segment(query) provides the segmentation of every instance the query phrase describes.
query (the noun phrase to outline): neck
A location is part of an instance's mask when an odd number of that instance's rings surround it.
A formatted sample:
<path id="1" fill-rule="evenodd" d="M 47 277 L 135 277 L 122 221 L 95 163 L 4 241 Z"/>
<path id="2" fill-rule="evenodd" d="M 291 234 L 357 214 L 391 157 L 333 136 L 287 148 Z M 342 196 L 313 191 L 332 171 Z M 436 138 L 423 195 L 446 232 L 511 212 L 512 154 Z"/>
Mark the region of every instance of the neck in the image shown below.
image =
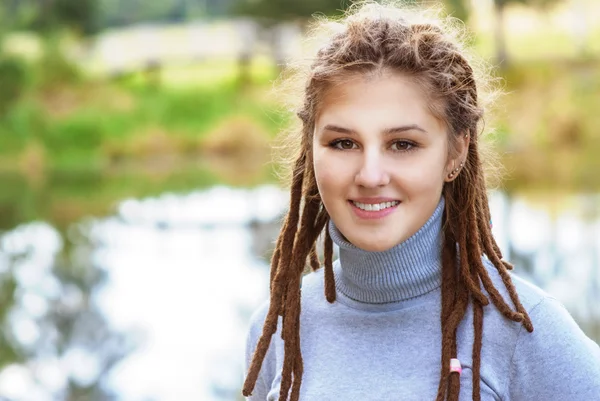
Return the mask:
<path id="1" fill-rule="evenodd" d="M 433 214 L 423 226 L 413 235 L 399 244 L 385 251 L 377 252 L 371 252 L 363 250 L 348 242 L 331 221 L 329 231 L 333 241 L 339 246 L 339 264 L 335 270 L 336 290 L 352 300 L 365 305 L 393 304 L 421 296 L 438 288 L 441 284 L 442 221 L 444 206 L 443 196 Z"/>

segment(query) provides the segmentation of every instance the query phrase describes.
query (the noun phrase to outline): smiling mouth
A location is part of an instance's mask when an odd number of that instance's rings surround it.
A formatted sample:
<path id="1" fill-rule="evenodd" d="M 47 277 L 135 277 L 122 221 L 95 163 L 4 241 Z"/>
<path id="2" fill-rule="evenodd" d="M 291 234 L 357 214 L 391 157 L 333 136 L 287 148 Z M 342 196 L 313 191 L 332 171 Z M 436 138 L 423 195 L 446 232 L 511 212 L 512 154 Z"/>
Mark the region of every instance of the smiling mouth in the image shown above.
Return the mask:
<path id="1" fill-rule="evenodd" d="M 379 211 L 391 208 L 396 206 L 401 202 L 397 201 L 394 201 L 384 202 L 372 204 L 364 203 L 353 201 L 351 201 L 352 204 L 358 208 L 365 211 Z"/>

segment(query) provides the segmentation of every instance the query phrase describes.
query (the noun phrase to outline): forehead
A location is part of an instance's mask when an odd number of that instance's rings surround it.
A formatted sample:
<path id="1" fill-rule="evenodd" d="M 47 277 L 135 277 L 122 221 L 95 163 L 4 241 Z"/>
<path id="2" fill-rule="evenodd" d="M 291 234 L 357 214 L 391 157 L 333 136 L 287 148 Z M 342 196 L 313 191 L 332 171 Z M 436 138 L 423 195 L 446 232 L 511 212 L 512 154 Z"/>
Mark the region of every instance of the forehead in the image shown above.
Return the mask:
<path id="1" fill-rule="evenodd" d="M 403 74 L 386 72 L 368 75 L 360 74 L 353 75 L 342 82 L 329 87 L 320 103 L 317 118 L 317 127 L 332 123 L 351 125 L 355 129 L 365 128 L 368 124 L 369 128 L 389 128 L 386 126 L 415 124 L 430 132 L 446 133 L 445 124 L 433 114 L 430 107 L 432 102 L 426 92 L 413 77 Z"/>

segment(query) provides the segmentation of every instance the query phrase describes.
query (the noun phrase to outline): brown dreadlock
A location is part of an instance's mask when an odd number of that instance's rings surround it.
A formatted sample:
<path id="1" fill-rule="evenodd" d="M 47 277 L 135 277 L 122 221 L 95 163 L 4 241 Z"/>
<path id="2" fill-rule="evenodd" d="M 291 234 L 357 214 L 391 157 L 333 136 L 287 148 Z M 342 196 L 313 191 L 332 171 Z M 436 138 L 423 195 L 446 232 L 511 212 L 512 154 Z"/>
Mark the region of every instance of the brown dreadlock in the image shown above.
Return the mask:
<path id="1" fill-rule="evenodd" d="M 319 196 L 312 163 L 312 137 L 319 104 L 328 88 L 353 76 L 386 70 L 402 73 L 414 79 L 429 96 L 431 112 L 447 124 L 450 149 L 452 153 L 461 135 L 469 135 L 468 153 L 464 168 L 455 179 L 445 184 L 443 194 L 446 200 L 443 222 L 441 329 L 442 333 L 442 353 L 437 401 L 458 401 L 460 389 L 459 375 L 449 373 L 450 358 L 457 358 L 457 329 L 471 302 L 474 313 L 473 374 L 473 400 L 480 400 L 480 370 L 483 322 L 483 307 L 491 303 L 508 319 L 521 323 L 530 332 L 534 330 L 530 318 L 520 302 L 508 273 L 512 266 L 504 260 L 491 231 L 486 185 L 478 145 L 478 130 L 483 113 L 478 96 L 479 81 L 458 38 L 452 34 L 457 30 L 443 24 L 452 20 L 425 19 L 426 13 L 368 2 L 352 8 L 344 20 L 332 24 L 326 23 L 320 25 L 334 28 L 328 43 L 319 50 L 309 69 L 304 90 L 304 101 L 297 114 L 302 122 L 300 151 L 293 165 L 290 206 L 271 261 L 270 292 L 270 307 L 243 388 L 244 397 L 251 394 L 273 335 L 277 331 L 278 316 L 282 317 L 282 338 L 284 342 L 284 355 L 280 399 L 298 401 L 304 366 L 301 353 L 299 333 L 300 317 L 301 278 L 308 260 L 311 268 L 316 271 L 320 265 L 316 249 L 317 239 L 324 229 L 325 298 L 333 304 L 336 297 L 332 262 L 333 244 L 325 227 L 329 218 Z M 511 309 L 494 285 L 484 266 L 483 256 L 487 257 L 499 272 L 515 310 Z M 482 290 L 482 284 L 489 297 Z"/>

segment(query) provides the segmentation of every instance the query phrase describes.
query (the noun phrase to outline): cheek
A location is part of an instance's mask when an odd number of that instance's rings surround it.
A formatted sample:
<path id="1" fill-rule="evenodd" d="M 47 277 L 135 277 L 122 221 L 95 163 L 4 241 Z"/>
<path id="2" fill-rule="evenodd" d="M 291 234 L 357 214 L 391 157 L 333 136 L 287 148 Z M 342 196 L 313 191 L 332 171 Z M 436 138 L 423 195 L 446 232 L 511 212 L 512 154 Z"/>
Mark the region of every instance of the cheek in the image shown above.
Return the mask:
<path id="1" fill-rule="evenodd" d="M 330 163 L 328 163 L 323 159 L 318 157 L 314 159 L 313 169 L 314 168 L 315 177 L 319 191 L 321 194 L 329 192 L 331 188 L 335 183 L 333 169 Z"/>
<path id="2" fill-rule="evenodd" d="M 443 186 L 445 174 L 445 158 L 436 152 L 436 154 L 421 158 L 418 163 L 403 171 L 403 175 L 402 180 L 409 186 L 419 192 L 424 192 L 430 190 L 437 190 Z"/>
<path id="3" fill-rule="evenodd" d="M 318 151 L 313 154 L 313 165 L 316 182 L 322 201 L 326 206 L 340 195 L 343 189 L 344 185 L 347 185 L 347 179 L 343 176 L 348 174 L 348 169 L 343 167 L 335 158 L 328 155 L 324 152 L 320 155 Z"/>

